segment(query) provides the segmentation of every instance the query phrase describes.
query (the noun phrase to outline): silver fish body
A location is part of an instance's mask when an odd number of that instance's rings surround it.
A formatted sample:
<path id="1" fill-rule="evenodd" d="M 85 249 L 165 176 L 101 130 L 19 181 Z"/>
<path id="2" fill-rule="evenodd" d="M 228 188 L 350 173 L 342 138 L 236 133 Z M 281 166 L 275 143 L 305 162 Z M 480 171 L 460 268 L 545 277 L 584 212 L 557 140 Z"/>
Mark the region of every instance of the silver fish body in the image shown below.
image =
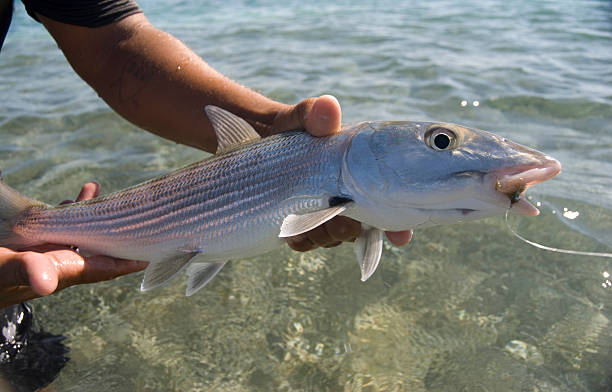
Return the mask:
<path id="1" fill-rule="evenodd" d="M 241 149 L 218 155 L 130 188 L 91 200 L 52 208 L 37 208 L 22 216 L 13 226 L 14 233 L 35 243 L 72 244 L 89 253 L 160 262 L 177 252 L 200 252 L 210 260 L 222 260 L 259 254 L 279 246 L 284 242 L 277 236 L 284 216 L 294 213 L 306 212 L 327 207 L 327 199 L 338 193 L 338 176 L 342 153 L 342 145 L 347 143 L 348 135 L 316 139 L 302 132 L 290 132 L 260 140 Z"/>
<path id="2" fill-rule="evenodd" d="M 187 267 L 189 296 L 205 285 L 223 266 L 227 260 L 261 254 L 282 245 L 282 238 L 307 231 L 338 215 L 345 215 L 365 223 L 362 235 L 355 244 L 363 281 L 376 270 L 382 249 L 382 230 L 403 230 L 475 219 L 502 213 L 510 208 L 528 216 L 538 212 L 520 197 L 527 187 L 552 177 L 560 171 L 560 164 L 548 156 L 485 132 L 443 123 L 407 122 L 368 122 L 345 126 L 340 133 L 325 138 L 314 138 L 304 132 L 295 131 L 260 139 L 246 122 L 219 108 L 207 107 L 207 112 L 216 130 L 220 147 L 217 155 L 142 184 L 98 198 L 65 206 L 51 207 L 23 197 L 4 184 L 0 184 L 0 244 L 19 246 L 47 243 L 74 245 L 89 253 L 150 261 L 141 289 L 149 289 L 165 283 Z"/>

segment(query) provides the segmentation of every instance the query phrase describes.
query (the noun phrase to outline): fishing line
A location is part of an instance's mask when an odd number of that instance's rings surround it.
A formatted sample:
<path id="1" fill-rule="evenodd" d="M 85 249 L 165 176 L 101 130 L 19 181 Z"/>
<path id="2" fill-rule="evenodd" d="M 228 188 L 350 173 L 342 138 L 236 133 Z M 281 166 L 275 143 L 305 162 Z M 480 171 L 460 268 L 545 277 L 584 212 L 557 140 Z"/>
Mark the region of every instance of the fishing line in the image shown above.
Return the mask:
<path id="1" fill-rule="evenodd" d="M 540 244 L 529 240 L 525 238 L 520 235 L 514 230 L 511 227 L 508 220 L 509 208 L 505 215 L 506 225 L 510 232 L 518 238 L 524 242 L 537 248 L 554 252 L 559 253 L 570 254 L 575 255 L 590 256 L 599 257 L 612 258 L 612 253 L 598 252 L 591 252 L 571 250 L 551 247 Z"/>

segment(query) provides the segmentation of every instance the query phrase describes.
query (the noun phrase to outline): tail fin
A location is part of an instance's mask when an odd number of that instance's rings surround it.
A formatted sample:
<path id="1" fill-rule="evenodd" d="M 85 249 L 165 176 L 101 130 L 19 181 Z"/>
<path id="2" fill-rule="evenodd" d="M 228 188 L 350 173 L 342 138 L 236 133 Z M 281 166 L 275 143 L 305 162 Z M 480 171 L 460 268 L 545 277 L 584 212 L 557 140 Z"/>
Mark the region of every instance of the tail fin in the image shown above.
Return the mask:
<path id="1" fill-rule="evenodd" d="M 35 206 L 46 207 L 44 203 L 25 197 L 12 188 L 2 182 L 2 177 L 0 172 L 0 246 L 23 244 L 24 241 L 17 236 L 13 231 L 13 225 L 16 219 L 25 211 Z"/>

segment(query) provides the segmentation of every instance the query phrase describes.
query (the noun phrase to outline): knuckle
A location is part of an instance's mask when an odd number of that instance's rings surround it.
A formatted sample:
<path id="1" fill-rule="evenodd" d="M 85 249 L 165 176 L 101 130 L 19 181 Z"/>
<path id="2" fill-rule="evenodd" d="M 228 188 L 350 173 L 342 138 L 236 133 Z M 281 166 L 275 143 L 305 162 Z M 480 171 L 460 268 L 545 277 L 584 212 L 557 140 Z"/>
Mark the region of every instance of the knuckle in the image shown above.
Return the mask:
<path id="1" fill-rule="evenodd" d="M 342 241 L 335 241 L 337 242 L 332 242 L 324 246 L 324 248 L 332 248 L 338 246 L 342 244 Z"/>
<path id="2" fill-rule="evenodd" d="M 26 250 L 26 251 L 19 252 L 18 255 L 24 260 L 34 257 L 35 253 L 36 252 Z"/>
<path id="3" fill-rule="evenodd" d="M 28 269 L 31 268 L 36 261 L 36 253 L 31 251 L 25 251 L 16 254 L 14 260 L 19 261 L 15 268 L 12 269 L 13 274 L 12 278 L 14 282 L 19 282 L 20 284 L 24 284 L 29 285 L 29 278 Z"/>
<path id="4" fill-rule="evenodd" d="M 22 251 L 24 252 L 20 252 L 16 255 L 20 262 L 24 264 L 36 263 L 38 261 L 39 255 L 39 254 L 33 251 Z"/>
<path id="5" fill-rule="evenodd" d="M 299 119 L 303 126 L 304 124 L 305 126 L 306 119 L 308 116 L 308 114 L 313 106 L 317 98 L 311 97 L 307 98 L 302 101 L 297 105 L 296 110 L 299 115 Z"/>
<path id="6" fill-rule="evenodd" d="M 335 241 L 346 241 L 358 236 L 361 231 L 361 224 L 355 220 L 345 217 L 337 217 L 326 223 L 326 228 L 331 237 Z"/>
<path id="7" fill-rule="evenodd" d="M 326 230 L 324 226 L 322 225 L 306 233 L 309 240 L 316 245 L 320 246 L 324 246 L 333 241 L 330 235 Z"/>
<path id="8" fill-rule="evenodd" d="M 311 250 L 317 246 L 304 235 L 298 235 L 298 236 L 287 238 L 286 241 L 290 248 L 294 250 L 299 252 L 303 252 Z"/>

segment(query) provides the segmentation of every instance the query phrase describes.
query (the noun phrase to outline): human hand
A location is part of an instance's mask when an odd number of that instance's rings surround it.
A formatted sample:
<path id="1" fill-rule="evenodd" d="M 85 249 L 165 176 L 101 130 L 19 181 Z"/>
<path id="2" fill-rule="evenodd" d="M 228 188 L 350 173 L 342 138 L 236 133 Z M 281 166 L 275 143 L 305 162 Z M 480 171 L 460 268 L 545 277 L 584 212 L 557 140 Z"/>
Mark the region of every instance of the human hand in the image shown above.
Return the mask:
<path id="1" fill-rule="evenodd" d="M 108 280 L 146 268 L 148 262 L 118 259 L 105 256 L 84 257 L 69 247 L 48 244 L 21 251 L 16 251 L 6 248 L 0 248 L 0 308 L 38 297 L 45 296 L 73 285 L 98 282 Z M 91 182 L 84 185 L 76 201 L 85 200 L 95 198 L 98 194 L 100 186 L 96 183 Z"/>
<path id="2" fill-rule="evenodd" d="M 314 136 L 327 136 L 340 131 L 341 123 L 341 109 L 336 97 L 325 95 L 317 98 L 309 98 L 278 113 L 275 118 L 273 125 L 276 133 L 296 129 L 304 129 Z M 343 216 L 338 216 L 308 232 L 292 237 L 287 238 L 288 245 L 293 249 L 299 251 L 307 251 L 320 247 L 334 247 L 345 241 L 352 241 L 361 234 L 361 223 Z M 392 244 L 399 246 L 407 244 L 412 238 L 412 230 L 394 232 L 386 232 L 387 237 Z"/>

